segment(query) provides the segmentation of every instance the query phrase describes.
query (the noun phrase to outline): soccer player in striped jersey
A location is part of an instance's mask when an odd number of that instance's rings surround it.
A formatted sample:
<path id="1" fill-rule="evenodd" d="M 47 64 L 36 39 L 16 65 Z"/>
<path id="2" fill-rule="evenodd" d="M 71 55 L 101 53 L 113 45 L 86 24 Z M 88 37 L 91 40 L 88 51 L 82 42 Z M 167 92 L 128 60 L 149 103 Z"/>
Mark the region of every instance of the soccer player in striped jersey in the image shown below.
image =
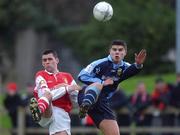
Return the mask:
<path id="1" fill-rule="evenodd" d="M 102 131 L 104 135 L 118 135 L 120 134 L 119 127 L 115 118 L 114 112 L 110 109 L 108 101 L 110 101 L 109 100 L 116 90 L 120 82 L 127 79 L 132 76 L 136 75 L 142 68 L 144 62 L 146 58 L 146 51 L 147 50 L 143 49 L 137 54 L 135 54 L 135 63 L 131 64 L 123 60 L 127 53 L 127 45 L 125 41 L 121 40 L 114 40 L 110 45 L 109 54 L 107 57 L 97 60 L 88 65 L 86 68 L 82 69 L 78 76 L 78 78 L 81 82 L 85 84 L 85 86 L 82 91 L 79 91 L 78 100 L 80 107 L 79 116 L 82 118 L 86 116 L 86 112 L 91 117 L 98 128 Z"/>

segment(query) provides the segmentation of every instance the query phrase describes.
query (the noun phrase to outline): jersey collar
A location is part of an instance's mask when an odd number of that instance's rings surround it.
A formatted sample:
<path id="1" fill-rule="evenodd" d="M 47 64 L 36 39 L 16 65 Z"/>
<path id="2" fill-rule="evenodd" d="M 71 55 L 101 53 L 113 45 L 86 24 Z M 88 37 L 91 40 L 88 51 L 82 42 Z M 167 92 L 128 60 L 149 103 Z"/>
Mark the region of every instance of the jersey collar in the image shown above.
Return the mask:
<path id="1" fill-rule="evenodd" d="M 44 71 L 46 72 L 50 75 L 56 74 L 60 72 L 58 71 L 57 73 L 53 73 L 49 72 L 46 70 Z"/>
<path id="2" fill-rule="evenodd" d="M 123 60 L 119 61 L 121 62 L 117 64 L 114 63 L 111 56 L 109 54 L 108 57 L 107 57 L 109 61 L 110 61 L 114 64 L 119 66 L 123 66 Z"/>

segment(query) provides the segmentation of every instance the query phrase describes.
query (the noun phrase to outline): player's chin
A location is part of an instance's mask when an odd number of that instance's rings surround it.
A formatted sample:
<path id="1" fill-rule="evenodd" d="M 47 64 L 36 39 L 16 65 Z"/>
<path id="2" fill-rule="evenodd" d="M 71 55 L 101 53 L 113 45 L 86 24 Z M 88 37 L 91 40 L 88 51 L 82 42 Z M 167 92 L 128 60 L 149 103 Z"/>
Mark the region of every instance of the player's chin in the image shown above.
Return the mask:
<path id="1" fill-rule="evenodd" d="M 53 68 L 49 66 L 45 68 L 48 72 L 53 73 Z"/>
<path id="2" fill-rule="evenodd" d="M 118 64 L 120 61 L 119 59 L 117 60 L 118 59 L 114 59 L 114 63 Z"/>

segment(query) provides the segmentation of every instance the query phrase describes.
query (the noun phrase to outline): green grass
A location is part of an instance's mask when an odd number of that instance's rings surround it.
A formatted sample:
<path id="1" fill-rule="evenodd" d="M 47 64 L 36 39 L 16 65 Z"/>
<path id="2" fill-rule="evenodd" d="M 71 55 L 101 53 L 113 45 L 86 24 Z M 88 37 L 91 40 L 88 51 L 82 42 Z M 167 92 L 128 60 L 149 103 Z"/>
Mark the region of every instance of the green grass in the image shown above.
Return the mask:
<path id="1" fill-rule="evenodd" d="M 157 75 L 142 76 L 138 76 L 138 75 L 136 76 L 131 78 L 127 80 L 126 80 L 120 84 L 120 86 L 123 90 L 124 88 L 125 93 L 130 94 L 134 93 L 135 89 L 136 86 L 139 81 L 144 81 L 147 86 L 148 92 L 151 93 L 154 87 L 154 83 L 156 78 L 157 78 Z M 7 129 L 11 127 L 11 125 L 10 120 L 7 113 L 0 111 L 0 124 L 0 128 L 7 128 Z M 162 75 L 162 77 L 166 82 L 171 83 L 175 83 L 175 78 L 176 80 L 175 72 L 173 75 L 173 73 L 171 74 L 166 74 Z M 4 97 L 1 94 L 0 96 L 0 110 L 3 108 L 2 103 Z"/>
<path id="2" fill-rule="evenodd" d="M 151 93 L 154 87 L 155 81 L 158 76 L 157 75 L 141 76 L 137 76 L 139 75 L 135 76 L 127 80 L 126 80 L 119 85 L 121 89 L 122 88 L 125 92 L 125 93 L 129 94 L 134 93 L 137 83 L 141 81 L 145 82 L 145 83 L 147 87 L 148 93 Z M 173 74 L 164 74 L 160 76 L 168 83 L 173 83 L 174 85 L 176 78 L 176 77 L 175 73 L 171 73 Z"/>
<path id="3" fill-rule="evenodd" d="M 1 93 L 0 95 L 0 105 L 2 105 L 3 103 L 4 97 Z M 0 107 L 1 107 L 2 106 L 0 106 Z"/>
<path id="4" fill-rule="evenodd" d="M 0 95 L 0 128 L 11 128 L 11 124 L 10 119 L 7 113 L 7 112 L 4 111 L 3 102 L 4 96 L 2 95 Z"/>

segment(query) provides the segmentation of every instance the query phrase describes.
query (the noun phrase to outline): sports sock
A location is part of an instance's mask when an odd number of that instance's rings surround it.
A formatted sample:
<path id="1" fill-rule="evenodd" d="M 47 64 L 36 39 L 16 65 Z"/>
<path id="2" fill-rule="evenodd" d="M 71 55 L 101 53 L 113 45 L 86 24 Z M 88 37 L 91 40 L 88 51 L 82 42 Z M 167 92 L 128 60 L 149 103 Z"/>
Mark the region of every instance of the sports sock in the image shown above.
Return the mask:
<path id="1" fill-rule="evenodd" d="M 100 93 L 100 91 L 97 87 L 91 86 L 89 88 L 88 86 L 85 90 L 85 95 L 83 101 L 83 103 L 87 103 L 91 105 L 93 105 L 97 100 Z"/>
<path id="2" fill-rule="evenodd" d="M 46 97 L 42 97 L 38 99 L 38 106 L 40 110 L 41 113 L 44 113 L 45 111 L 49 106 L 49 102 L 47 98 Z"/>

